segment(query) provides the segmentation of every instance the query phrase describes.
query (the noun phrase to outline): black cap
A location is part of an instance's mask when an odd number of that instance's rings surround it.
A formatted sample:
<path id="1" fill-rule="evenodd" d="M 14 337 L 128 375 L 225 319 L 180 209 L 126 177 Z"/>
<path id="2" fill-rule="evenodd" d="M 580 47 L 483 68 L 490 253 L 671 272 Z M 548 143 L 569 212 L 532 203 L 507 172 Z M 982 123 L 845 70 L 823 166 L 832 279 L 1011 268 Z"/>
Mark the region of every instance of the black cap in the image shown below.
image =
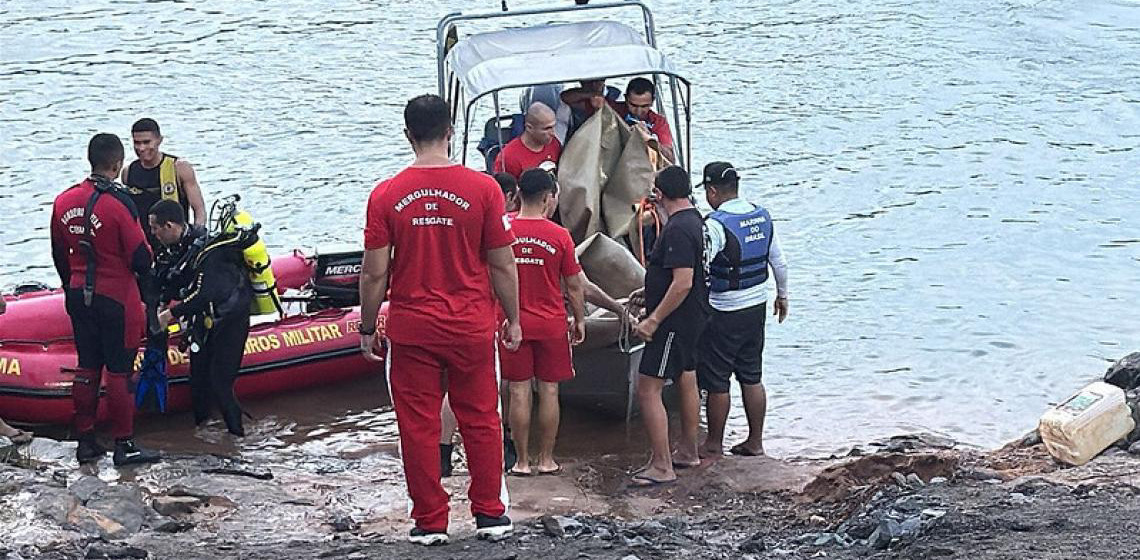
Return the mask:
<path id="1" fill-rule="evenodd" d="M 707 164 L 704 168 L 702 182 L 696 186 L 701 187 L 708 185 L 736 184 L 739 180 L 738 172 L 730 163 L 719 161 Z"/>

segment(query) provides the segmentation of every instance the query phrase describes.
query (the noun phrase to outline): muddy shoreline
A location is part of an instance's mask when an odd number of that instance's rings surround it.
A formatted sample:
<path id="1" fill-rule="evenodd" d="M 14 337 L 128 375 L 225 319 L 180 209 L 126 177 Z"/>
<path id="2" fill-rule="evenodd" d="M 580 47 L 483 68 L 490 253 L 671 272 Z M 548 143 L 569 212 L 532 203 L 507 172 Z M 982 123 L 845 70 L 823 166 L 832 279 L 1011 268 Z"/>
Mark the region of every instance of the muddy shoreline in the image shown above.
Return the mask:
<path id="1" fill-rule="evenodd" d="M 1041 445 L 1011 445 L 996 451 L 980 451 L 932 436 L 902 436 L 853 450 L 848 456 L 809 460 L 727 457 L 684 471 L 678 483 L 645 490 L 626 486 L 628 459 L 607 456 L 586 464 L 570 464 L 562 477 L 510 478 L 516 534 L 500 543 L 475 541 L 462 496 L 467 479 L 462 473 L 446 482 L 453 495 L 452 545 L 427 549 L 403 543 L 408 525 L 401 508 L 369 509 L 349 499 L 356 491 L 349 486 L 317 495 L 254 462 L 211 455 L 172 456 L 165 464 L 128 473 L 83 473 L 67 462 L 68 445 L 40 439 L 29 449 L 8 449 L 0 466 L 0 522 L 8 528 L 0 542 L 0 559 L 140 558 L 259 558 L 282 560 L 309 558 L 452 558 L 456 559 L 567 558 L 844 558 L 1131 558 L 1140 548 L 1140 458 L 1114 448 L 1087 465 L 1070 469 L 1052 462 Z"/>

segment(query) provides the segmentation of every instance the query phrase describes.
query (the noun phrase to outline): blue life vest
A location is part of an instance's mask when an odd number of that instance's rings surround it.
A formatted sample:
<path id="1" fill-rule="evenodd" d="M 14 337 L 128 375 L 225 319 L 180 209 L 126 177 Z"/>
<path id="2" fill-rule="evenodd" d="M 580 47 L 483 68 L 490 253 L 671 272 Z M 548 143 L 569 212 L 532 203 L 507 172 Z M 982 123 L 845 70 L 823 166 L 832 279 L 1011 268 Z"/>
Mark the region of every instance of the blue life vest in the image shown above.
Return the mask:
<path id="1" fill-rule="evenodd" d="M 725 231 L 725 246 L 713 259 L 709 268 L 709 289 L 714 292 L 723 292 L 753 287 L 765 282 L 768 277 L 768 258 L 773 229 L 769 212 L 763 208 L 758 206 L 747 214 L 737 214 L 720 211 L 711 212 L 708 217 L 720 223 Z"/>

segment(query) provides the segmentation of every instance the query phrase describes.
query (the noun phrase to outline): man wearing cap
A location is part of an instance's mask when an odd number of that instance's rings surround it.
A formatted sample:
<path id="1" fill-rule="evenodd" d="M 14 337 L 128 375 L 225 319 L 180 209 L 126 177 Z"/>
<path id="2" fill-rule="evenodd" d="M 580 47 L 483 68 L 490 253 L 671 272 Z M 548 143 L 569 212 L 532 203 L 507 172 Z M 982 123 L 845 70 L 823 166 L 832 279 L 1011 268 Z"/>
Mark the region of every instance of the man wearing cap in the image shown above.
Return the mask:
<path id="1" fill-rule="evenodd" d="M 766 392 L 761 380 L 768 277 L 770 268 L 775 280 L 777 292 L 773 313 L 782 324 L 788 313 L 787 285 L 787 265 L 776 237 L 768 210 L 739 197 L 739 175 L 728 162 L 714 162 L 704 166 L 703 183 L 706 199 L 714 211 L 706 217 L 706 242 L 711 261 L 708 274 L 711 315 L 699 343 L 697 377 L 700 388 L 708 392 L 707 407 L 708 436 L 700 450 L 703 457 L 722 456 L 724 431 L 730 407 L 729 382 L 734 373 L 740 385 L 749 427 L 748 438 L 730 449 L 733 454 L 751 456 L 764 455 L 762 435 L 766 408 Z"/>
<path id="2" fill-rule="evenodd" d="M 644 302 L 645 317 L 634 327 L 634 333 L 646 342 L 638 367 L 637 396 L 651 450 L 650 462 L 632 477 L 632 483 L 638 486 L 649 486 L 676 481 L 675 469 L 698 466 L 699 395 L 695 371 L 697 363 L 696 350 L 701 331 L 706 321 L 704 230 L 700 214 L 690 201 L 692 189 L 688 172 L 677 166 L 670 166 L 657 173 L 652 191 L 668 218 L 649 256 L 643 288 L 632 293 L 629 300 Z M 667 415 L 662 400 L 662 391 L 668 382 L 676 383 L 680 401 L 681 431 L 676 450 L 671 455 Z"/>

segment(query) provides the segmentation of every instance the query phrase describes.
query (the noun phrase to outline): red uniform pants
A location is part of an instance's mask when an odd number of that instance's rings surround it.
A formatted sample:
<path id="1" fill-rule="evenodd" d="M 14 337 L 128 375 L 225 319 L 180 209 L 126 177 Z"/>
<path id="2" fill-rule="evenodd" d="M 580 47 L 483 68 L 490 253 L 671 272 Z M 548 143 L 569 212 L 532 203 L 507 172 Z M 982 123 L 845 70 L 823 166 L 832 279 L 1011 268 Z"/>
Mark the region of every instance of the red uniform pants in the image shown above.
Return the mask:
<path id="1" fill-rule="evenodd" d="M 413 346 L 393 343 L 391 349 L 389 384 L 399 429 L 402 459 L 409 494 L 413 504 L 411 515 L 418 528 L 434 531 L 446 531 L 449 517 L 449 496 L 440 483 L 439 441 L 441 430 L 440 412 L 443 396 L 447 393 L 461 433 L 471 475 L 469 494 L 471 513 L 498 517 L 505 513 L 506 490 L 503 475 L 502 437 L 498 388 L 495 372 L 495 347 L 492 339 L 484 342 Z"/>

